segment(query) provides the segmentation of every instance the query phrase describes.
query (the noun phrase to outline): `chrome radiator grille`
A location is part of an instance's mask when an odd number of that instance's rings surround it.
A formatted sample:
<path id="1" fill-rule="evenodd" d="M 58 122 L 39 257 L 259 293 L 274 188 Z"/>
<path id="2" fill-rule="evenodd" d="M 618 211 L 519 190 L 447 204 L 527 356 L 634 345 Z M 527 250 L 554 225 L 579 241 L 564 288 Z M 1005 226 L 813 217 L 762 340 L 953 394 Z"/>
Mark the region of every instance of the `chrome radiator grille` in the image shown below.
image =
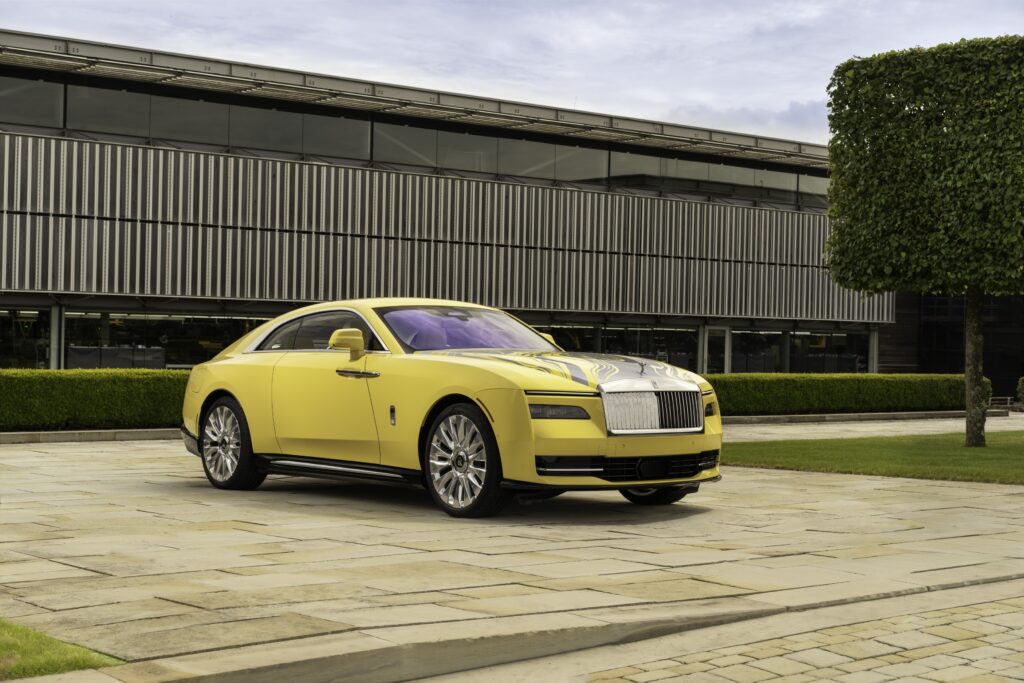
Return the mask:
<path id="1" fill-rule="evenodd" d="M 639 392 L 615 392 L 602 394 L 607 427 L 610 433 L 666 432 L 677 431 L 702 431 L 704 414 L 702 397 L 700 391 L 641 391 Z"/>

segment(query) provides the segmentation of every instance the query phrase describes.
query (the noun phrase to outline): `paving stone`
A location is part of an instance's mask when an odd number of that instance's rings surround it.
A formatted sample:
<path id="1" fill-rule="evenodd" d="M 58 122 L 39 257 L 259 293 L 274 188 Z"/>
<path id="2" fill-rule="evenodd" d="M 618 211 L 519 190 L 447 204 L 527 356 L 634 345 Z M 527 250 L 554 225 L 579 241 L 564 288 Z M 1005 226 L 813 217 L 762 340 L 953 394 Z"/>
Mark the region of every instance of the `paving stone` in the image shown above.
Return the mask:
<path id="1" fill-rule="evenodd" d="M 921 648 L 930 646 L 943 644 L 947 639 L 927 633 L 914 631 L 905 632 L 879 636 L 874 639 L 877 641 L 905 649 Z"/>
<path id="2" fill-rule="evenodd" d="M 788 654 L 786 657 L 812 666 L 821 668 L 826 667 L 831 667 L 852 661 L 852 658 L 837 654 L 821 648 L 812 648 Z"/>
<path id="3" fill-rule="evenodd" d="M 775 675 L 766 671 L 743 664 L 736 664 L 719 668 L 714 670 L 714 674 L 727 679 L 736 683 L 754 683 L 775 678 Z"/>
<path id="4" fill-rule="evenodd" d="M 921 676 L 930 680 L 943 682 L 954 681 L 959 681 L 987 674 L 987 672 L 970 666 L 957 666 L 943 669 L 924 674 Z"/>
<path id="5" fill-rule="evenodd" d="M 880 683 L 884 681 L 892 680 L 892 677 L 872 671 L 859 671 L 841 675 L 833 679 L 843 683 Z"/>
<path id="6" fill-rule="evenodd" d="M 749 661 L 749 665 L 769 672 L 776 675 L 789 675 L 807 672 L 815 668 L 814 666 L 795 660 L 790 657 L 782 656 L 769 656 L 771 657 L 753 659 Z"/>

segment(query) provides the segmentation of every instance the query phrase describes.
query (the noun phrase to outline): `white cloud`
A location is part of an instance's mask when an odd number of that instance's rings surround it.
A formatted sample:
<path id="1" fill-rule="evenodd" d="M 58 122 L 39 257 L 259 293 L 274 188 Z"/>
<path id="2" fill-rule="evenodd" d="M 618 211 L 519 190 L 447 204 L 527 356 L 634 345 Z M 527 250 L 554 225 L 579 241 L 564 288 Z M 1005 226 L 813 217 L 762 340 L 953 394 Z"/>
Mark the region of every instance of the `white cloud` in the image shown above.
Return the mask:
<path id="1" fill-rule="evenodd" d="M 440 89 L 822 142 L 826 139 L 825 88 L 834 65 L 852 56 L 985 35 L 1024 31 L 1024 4 L 1014 0 L 936 1 L 828 0 L 722 0 L 713 3 L 660 0 L 533 0 L 481 2 L 474 0 L 311 0 L 294 2 L 181 0 L 171 3 L 142 3 L 124 0 L 51 0 L 33 3 L 0 0 L 0 15 L 6 28 L 109 42 Z"/>

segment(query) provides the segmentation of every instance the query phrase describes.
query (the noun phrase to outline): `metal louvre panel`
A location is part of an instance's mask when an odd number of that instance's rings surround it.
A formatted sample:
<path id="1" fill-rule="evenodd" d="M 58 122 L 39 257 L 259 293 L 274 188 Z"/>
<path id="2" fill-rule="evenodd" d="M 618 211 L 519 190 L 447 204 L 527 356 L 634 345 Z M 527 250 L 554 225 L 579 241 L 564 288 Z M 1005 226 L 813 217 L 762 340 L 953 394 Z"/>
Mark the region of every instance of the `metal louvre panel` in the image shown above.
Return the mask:
<path id="1" fill-rule="evenodd" d="M 659 428 L 664 430 L 671 429 L 686 429 L 697 430 L 703 428 L 703 400 L 699 391 L 660 391 L 655 392 L 658 404 L 659 418 Z"/>
<path id="2" fill-rule="evenodd" d="M 602 394 L 607 429 L 611 432 L 642 430 L 659 430 L 659 406 L 657 398 L 654 392 L 619 392 Z"/>
<path id="3" fill-rule="evenodd" d="M 17 134 L 0 134 L 0 285 L 6 290 L 302 301 L 369 295 L 455 296 L 490 304 L 531 309 L 868 322 L 892 321 L 893 295 L 864 298 L 834 285 L 820 260 L 829 222 L 823 215 L 495 182 Z"/>

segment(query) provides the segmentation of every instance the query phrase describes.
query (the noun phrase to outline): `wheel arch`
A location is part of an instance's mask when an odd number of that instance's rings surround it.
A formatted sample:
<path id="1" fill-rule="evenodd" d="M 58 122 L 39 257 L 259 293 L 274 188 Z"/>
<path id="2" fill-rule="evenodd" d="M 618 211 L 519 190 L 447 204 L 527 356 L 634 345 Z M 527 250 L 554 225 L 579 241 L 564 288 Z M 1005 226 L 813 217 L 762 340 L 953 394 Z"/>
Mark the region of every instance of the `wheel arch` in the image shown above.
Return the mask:
<path id="1" fill-rule="evenodd" d="M 493 418 L 487 408 L 479 401 L 467 395 L 459 393 L 450 393 L 438 399 L 426 413 L 420 427 L 417 441 L 418 459 L 421 465 L 421 470 L 425 472 L 422 466 L 423 455 L 428 437 L 430 427 L 441 412 L 450 406 L 461 403 L 466 403 L 476 406 L 482 411 L 489 421 L 493 422 Z M 500 459 L 500 448 L 498 454 Z"/>
<path id="2" fill-rule="evenodd" d="M 203 422 L 206 414 L 212 404 L 219 399 L 224 397 L 228 397 L 236 401 L 241 405 L 237 398 L 228 390 L 221 388 L 213 391 L 208 394 L 201 405 L 198 415 L 197 424 L 197 438 L 202 439 Z"/>

